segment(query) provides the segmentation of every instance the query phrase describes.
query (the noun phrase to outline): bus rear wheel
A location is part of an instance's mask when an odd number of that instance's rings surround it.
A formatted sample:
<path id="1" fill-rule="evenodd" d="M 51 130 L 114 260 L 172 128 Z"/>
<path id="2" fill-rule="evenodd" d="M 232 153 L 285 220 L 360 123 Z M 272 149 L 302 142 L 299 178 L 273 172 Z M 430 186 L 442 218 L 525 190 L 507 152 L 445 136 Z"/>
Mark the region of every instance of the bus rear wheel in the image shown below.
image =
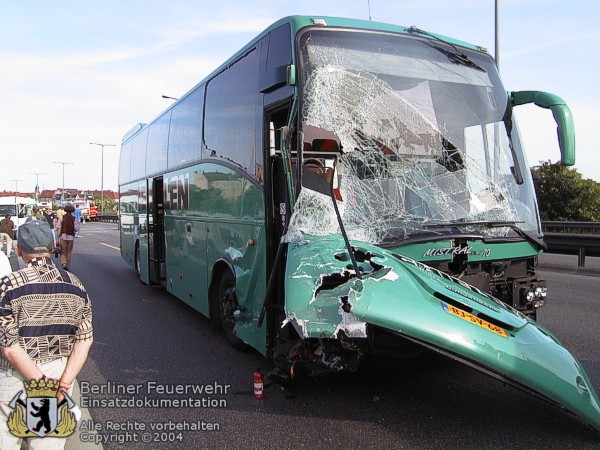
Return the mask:
<path id="1" fill-rule="evenodd" d="M 229 271 L 225 271 L 221 277 L 218 290 L 217 298 L 218 302 L 220 323 L 223 331 L 230 346 L 237 350 L 245 350 L 246 344 L 239 338 L 235 334 L 236 321 L 235 312 L 239 310 L 239 306 L 235 289 L 235 280 L 233 276 Z"/>

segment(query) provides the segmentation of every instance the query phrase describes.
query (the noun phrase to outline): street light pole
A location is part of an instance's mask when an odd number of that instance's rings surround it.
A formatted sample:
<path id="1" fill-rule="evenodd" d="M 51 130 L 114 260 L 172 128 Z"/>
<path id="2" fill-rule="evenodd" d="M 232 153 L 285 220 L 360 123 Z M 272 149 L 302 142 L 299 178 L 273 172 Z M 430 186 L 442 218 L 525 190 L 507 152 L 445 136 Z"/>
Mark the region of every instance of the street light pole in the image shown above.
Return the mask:
<path id="1" fill-rule="evenodd" d="M 18 182 L 23 181 L 23 180 L 18 179 L 14 179 L 9 181 L 14 181 L 15 183 L 15 197 L 18 191 Z"/>
<path id="2" fill-rule="evenodd" d="M 103 179 L 103 175 L 104 169 L 103 171 L 104 163 L 103 165 L 104 155 L 104 147 L 115 147 L 115 145 L 113 144 L 108 144 L 94 143 L 91 142 L 88 144 L 92 145 L 96 145 L 101 147 L 101 206 L 103 214 L 105 212 L 104 197 Z"/>
<path id="3" fill-rule="evenodd" d="M 500 59 L 499 50 L 500 52 L 499 43 L 499 5 L 498 0 L 495 0 L 495 57 L 496 65 L 499 71 L 499 63 Z"/>
<path id="4" fill-rule="evenodd" d="M 10 180 L 15 182 L 15 191 L 14 195 L 15 203 L 15 215 L 18 219 L 19 216 L 19 212 L 17 198 L 18 186 L 18 182 L 24 180 L 16 179 L 12 179 L 14 180 Z M 17 221 L 17 227 L 18 225 L 18 220 Z"/>
<path id="5" fill-rule="evenodd" d="M 64 197 L 65 183 L 65 165 L 68 164 L 74 164 L 70 162 L 60 162 L 54 161 L 54 163 L 58 164 L 62 164 L 63 168 L 62 169 L 62 193 Z"/>

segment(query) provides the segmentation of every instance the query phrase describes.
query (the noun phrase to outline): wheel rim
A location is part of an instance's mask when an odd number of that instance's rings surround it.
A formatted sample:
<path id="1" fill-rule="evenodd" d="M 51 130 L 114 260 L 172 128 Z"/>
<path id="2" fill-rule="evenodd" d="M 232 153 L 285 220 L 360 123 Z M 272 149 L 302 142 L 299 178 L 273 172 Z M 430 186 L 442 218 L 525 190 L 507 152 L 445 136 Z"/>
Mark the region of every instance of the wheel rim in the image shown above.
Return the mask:
<path id="1" fill-rule="evenodd" d="M 222 325 L 226 332 L 233 333 L 235 326 L 235 319 L 234 312 L 238 309 L 237 300 L 234 287 L 228 287 L 223 293 L 221 297 L 220 307 L 220 316 Z"/>

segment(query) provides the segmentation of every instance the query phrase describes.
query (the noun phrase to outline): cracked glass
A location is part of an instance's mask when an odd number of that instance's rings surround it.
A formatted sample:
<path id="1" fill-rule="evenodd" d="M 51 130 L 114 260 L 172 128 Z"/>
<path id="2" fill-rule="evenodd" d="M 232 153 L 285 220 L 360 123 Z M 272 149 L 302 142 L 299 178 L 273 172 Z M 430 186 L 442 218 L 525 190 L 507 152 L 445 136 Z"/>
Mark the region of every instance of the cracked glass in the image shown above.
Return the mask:
<path id="1" fill-rule="evenodd" d="M 508 99 L 492 60 L 488 55 L 413 36 L 323 29 L 306 31 L 300 39 L 302 96 L 301 102 L 303 167 L 302 185 L 290 224 L 289 241 L 301 233 L 323 235 L 340 232 L 332 198 L 336 201 L 343 224 L 350 238 L 380 245 L 393 245 L 409 239 L 447 234 L 474 233 L 488 237 L 503 237 L 515 234 L 515 226 L 536 234 L 540 232 L 535 196 L 528 166 L 521 147 L 518 129 L 511 116 Z M 448 55 L 458 49 L 476 66 L 461 63 Z M 498 226 L 507 221 L 514 226 Z"/>

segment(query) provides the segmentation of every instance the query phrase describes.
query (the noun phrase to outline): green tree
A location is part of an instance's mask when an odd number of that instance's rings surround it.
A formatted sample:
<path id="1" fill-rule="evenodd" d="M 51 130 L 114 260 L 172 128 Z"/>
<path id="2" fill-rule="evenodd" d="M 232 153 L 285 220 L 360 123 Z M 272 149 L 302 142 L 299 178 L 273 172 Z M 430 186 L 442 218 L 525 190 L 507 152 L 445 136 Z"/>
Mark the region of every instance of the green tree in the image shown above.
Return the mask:
<path id="1" fill-rule="evenodd" d="M 117 212 L 118 204 L 116 200 L 109 198 L 105 196 L 104 199 L 104 204 L 102 204 L 102 196 L 94 196 L 94 202 L 100 212 Z"/>
<path id="2" fill-rule="evenodd" d="M 118 202 L 113 199 L 105 198 L 103 207 L 104 206 L 101 210 L 105 212 L 117 212 Z"/>
<path id="3" fill-rule="evenodd" d="M 531 168 L 534 183 L 536 190 L 541 219 L 547 221 L 600 221 L 600 183 L 590 179 L 584 179 L 580 173 L 575 169 L 562 166 L 559 162 L 553 163 L 549 160 Z"/>

